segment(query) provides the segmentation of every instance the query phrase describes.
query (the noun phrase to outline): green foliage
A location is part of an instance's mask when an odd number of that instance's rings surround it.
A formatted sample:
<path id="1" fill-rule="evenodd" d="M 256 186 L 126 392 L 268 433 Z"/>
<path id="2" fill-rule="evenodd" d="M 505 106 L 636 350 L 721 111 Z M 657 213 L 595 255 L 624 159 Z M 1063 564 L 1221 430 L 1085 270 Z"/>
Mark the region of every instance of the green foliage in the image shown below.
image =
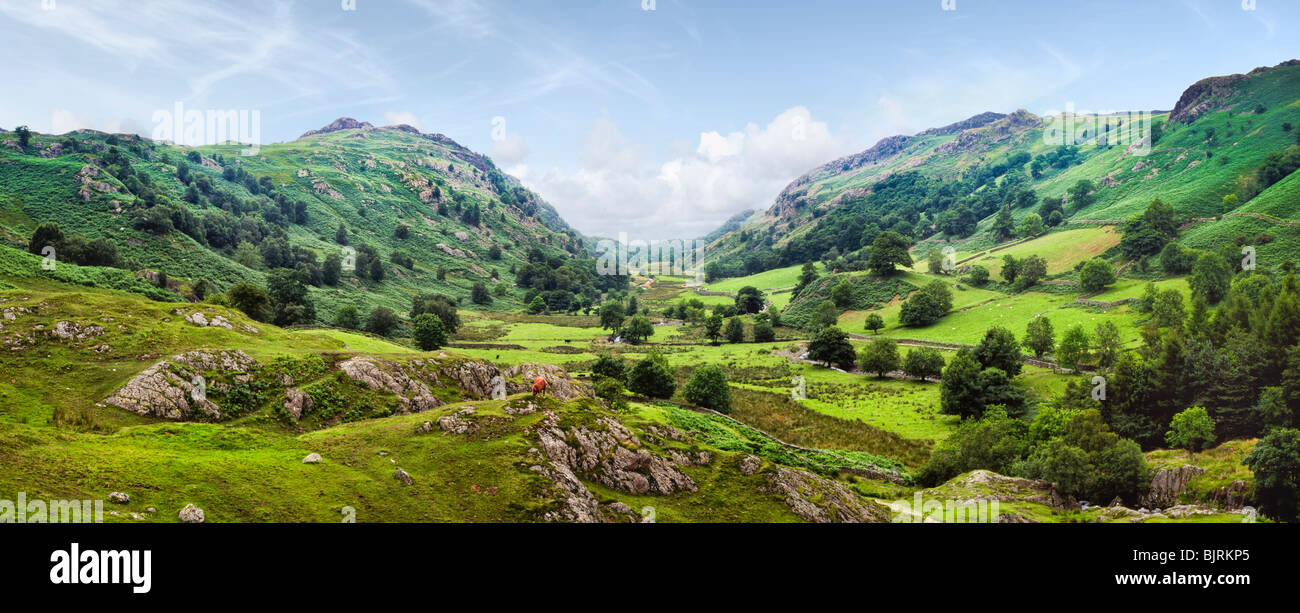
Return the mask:
<path id="1" fill-rule="evenodd" d="M 1080 323 L 1068 328 L 1062 339 L 1056 354 L 1058 363 L 1066 368 L 1075 369 L 1088 360 L 1090 355 L 1091 339 L 1086 330 Z"/>
<path id="2" fill-rule="evenodd" d="M 902 306 L 899 315 L 900 323 L 906 326 L 923 326 L 931 324 L 940 319 L 952 308 L 952 295 L 947 283 L 940 280 L 933 280 L 911 296 Z"/>
<path id="3" fill-rule="evenodd" d="M 727 320 L 724 330 L 724 334 L 729 343 L 743 343 L 745 331 L 743 321 L 738 317 L 732 317 Z"/>
<path id="4" fill-rule="evenodd" d="M 875 372 L 880 379 L 886 377 L 888 373 L 899 369 L 901 365 L 896 342 L 885 338 L 877 338 L 867 345 L 858 355 L 858 364 L 860 369 L 865 372 Z"/>
<path id="5" fill-rule="evenodd" d="M 731 412 L 731 393 L 725 374 L 719 366 L 710 364 L 695 369 L 683 389 L 683 395 L 688 402 L 726 414 Z"/>
<path id="6" fill-rule="evenodd" d="M 335 325 L 339 327 L 351 330 L 357 329 L 360 325 L 360 320 L 358 310 L 353 305 L 344 305 L 337 310 L 335 318 Z"/>
<path id="7" fill-rule="evenodd" d="M 628 402 L 624 394 L 625 389 L 621 379 L 608 377 L 599 377 L 593 386 L 596 397 L 606 401 L 612 410 L 620 412 L 626 412 L 628 408 Z"/>
<path id="8" fill-rule="evenodd" d="M 376 306 L 370 312 L 367 318 L 366 326 L 366 330 L 372 333 L 382 336 L 387 336 L 398 326 L 399 322 L 397 315 L 389 308 L 382 306 Z"/>
<path id="9" fill-rule="evenodd" d="M 776 337 L 775 332 L 771 324 L 766 321 L 757 321 L 753 327 L 753 332 L 754 342 L 758 343 L 775 341 Z"/>
<path id="10" fill-rule="evenodd" d="M 1255 496 L 1265 514 L 1284 521 L 1294 521 L 1300 513 L 1300 430 L 1285 428 L 1275 430 L 1263 438 L 1242 462 L 1254 472 L 1255 484 Z"/>
<path id="11" fill-rule="evenodd" d="M 849 342 L 847 334 L 835 326 L 831 325 L 819 329 L 808 346 L 808 359 L 830 366 L 834 366 L 847 370 L 853 368 L 857 357 L 853 348 Z"/>
<path id="12" fill-rule="evenodd" d="M 1031 319 L 1027 326 L 1026 333 L 1022 345 L 1034 352 L 1035 356 L 1040 358 L 1053 352 L 1055 345 L 1054 331 L 1050 321 L 1045 315 Z"/>
<path id="13" fill-rule="evenodd" d="M 1080 285 L 1087 292 L 1097 292 L 1114 283 L 1116 279 L 1115 270 L 1110 263 L 1100 258 L 1095 258 L 1085 263 L 1080 272 Z"/>
<path id="14" fill-rule="evenodd" d="M 438 316 L 430 313 L 424 313 L 417 316 L 412 322 L 412 335 L 416 344 L 421 350 L 430 351 L 443 347 L 447 342 L 447 334 L 442 321 Z"/>
<path id="15" fill-rule="evenodd" d="M 635 393 L 654 398 L 670 398 L 676 390 L 677 385 L 666 359 L 660 353 L 653 352 L 633 366 L 628 376 L 628 389 Z"/>
<path id="16" fill-rule="evenodd" d="M 720 315 L 715 313 L 704 320 L 705 336 L 716 344 L 721 337 L 723 324 L 723 319 Z"/>
<path id="17" fill-rule="evenodd" d="M 866 317 L 865 324 L 865 329 L 873 332 L 873 334 L 878 334 L 880 329 L 884 328 L 884 320 L 879 314 L 871 313 Z"/>
<path id="18" fill-rule="evenodd" d="M 591 369 L 593 374 L 598 377 L 605 377 L 622 381 L 626 379 L 627 371 L 626 365 L 622 359 L 606 354 L 601 354 L 595 361 Z"/>
<path id="19" fill-rule="evenodd" d="M 878 275 L 885 276 L 895 274 L 897 266 L 910 267 L 913 263 L 908 250 L 911 244 L 909 240 L 896 232 L 886 231 L 877 236 L 872 243 L 871 254 L 867 266 Z"/>
<path id="20" fill-rule="evenodd" d="M 945 364 L 943 357 L 939 351 L 925 347 L 914 347 L 909 350 L 903 362 L 902 368 L 907 375 L 925 380 L 940 377 Z"/>
<path id="21" fill-rule="evenodd" d="M 1170 425 L 1170 429 L 1166 434 L 1166 441 L 1172 446 L 1182 448 L 1192 452 L 1200 451 L 1215 442 L 1215 423 L 1204 407 L 1192 407 L 1174 415 Z"/>
<path id="22" fill-rule="evenodd" d="M 929 460 L 917 476 L 918 483 L 924 486 L 935 486 L 969 470 L 984 469 L 1003 474 L 1012 474 L 1014 465 L 1023 458 L 1028 449 L 1025 424 L 1021 420 L 1009 417 L 1001 408 L 989 410 L 981 419 L 966 421 L 951 435 L 937 445 Z"/>
<path id="23" fill-rule="evenodd" d="M 654 328 L 650 321 L 644 316 L 638 315 L 631 318 L 626 326 L 623 330 L 623 337 L 630 343 L 636 345 L 642 343 L 654 334 Z"/>
<path id="24" fill-rule="evenodd" d="M 985 335 L 974 351 L 974 356 L 979 362 L 982 368 L 996 368 L 1013 377 L 1021 373 L 1023 357 L 1021 353 L 1019 344 L 1010 330 L 1000 326 L 995 326 L 986 331 Z"/>

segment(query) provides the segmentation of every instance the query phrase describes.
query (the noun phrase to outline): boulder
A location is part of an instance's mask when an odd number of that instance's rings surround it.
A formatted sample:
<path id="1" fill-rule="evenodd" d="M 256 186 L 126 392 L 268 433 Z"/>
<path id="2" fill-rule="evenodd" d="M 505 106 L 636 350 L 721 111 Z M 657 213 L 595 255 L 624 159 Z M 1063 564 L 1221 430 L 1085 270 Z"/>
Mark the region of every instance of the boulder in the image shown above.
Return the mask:
<path id="1" fill-rule="evenodd" d="M 1177 504 L 1181 495 L 1190 481 L 1206 472 L 1206 469 L 1191 465 L 1184 465 L 1172 468 L 1163 468 L 1156 472 L 1153 478 L 1149 492 L 1138 500 L 1141 505 L 1147 507 L 1163 508 Z"/>
<path id="2" fill-rule="evenodd" d="M 118 504 L 128 504 L 130 501 L 130 497 L 128 494 L 121 492 L 109 492 L 108 497 L 109 501 Z"/>
<path id="3" fill-rule="evenodd" d="M 314 464 L 321 463 L 323 459 L 319 453 L 314 452 L 307 455 L 302 461 L 305 464 Z"/>
<path id="4" fill-rule="evenodd" d="M 406 485 L 413 485 L 414 482 L 412 477 L 406 472 L 399 468 L 394 472 L 394 477 Z"/>
<path id="5" fill-rule="evenodd" d="M 182 522 L 192 524 L 199 523 L 203 523 L 205 519 L 205 515 L 202 509 L 199 508 L 192 504 L 187 504 L 179 513 L 179 518 Z"/>
<path id="6" fill-rule="evenodd" d="M 305 412 L 312 408 L 313 402 L 310 395 L 298 389 L 290 389 L 286 391 L 286 399 L 283 405 L 287 412 L 292 416 L 294 420 L 299 420 Z"/>

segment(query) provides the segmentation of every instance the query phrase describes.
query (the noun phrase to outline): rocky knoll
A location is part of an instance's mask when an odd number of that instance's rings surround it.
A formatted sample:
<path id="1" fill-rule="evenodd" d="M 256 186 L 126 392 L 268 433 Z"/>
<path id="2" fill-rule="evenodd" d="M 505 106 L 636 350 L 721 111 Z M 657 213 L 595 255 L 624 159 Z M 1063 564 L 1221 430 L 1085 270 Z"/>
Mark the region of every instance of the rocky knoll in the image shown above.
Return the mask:
<path id="1" fill-rule="evenodd" d="M 890 521 L 891 513 L 885 506 L 861 499 L 841 484 L 818 476 L 806 471 L 777 466 L 764 475 L 770 484 L 768 490 L 782 496 L 787 506 L 798 516 L 808 521 L 818 523 L 884 523 Z"/>
<path id="2" fill-rule="evenodd" d="M 692 479 L 680 471 L 676 461 L 650 452 L 633 433 L 614 418 L 600 418 L 593 427 L 582 426 L 560 427 L 558 419 L 552 414 L 544 419 L 536 431 L 542 451 L 554 467 L 560 466 L 610 488 L 636 495 L 654 494 L 666 495 L 681 491 L 695 492 L 698 488 Z"/>
<path id="3" fill-rule="evenodd" d="M 457 388 L 467 397 L 479 399 L 491 398 L 494 379 L 501 377 L 507 384 L 507 391 L 513 394 L 529 391 L 533 378 L 542 375 L 548 382 L 548 394 L 566 401 L 591 396 L 589 388 L 571 380 L 563 369 L 549 364 L 519 364 L 502 371 L 492 363 L 482 361 L 447 359 L 416 359 L 405 363 L 366 356 L 358 356 L 341 363 L 337 366 L 350 378 L 376 390 L 386 390 L 399 397 L 400 412 L 408 413 L 421 412 L 446 404 L 433 393 L 432 388 Z"/>
<path id="4" fill-rule="evenodd" d="M 215 371 L 238 376 L 257 368 L 257 361 L 241 351 L 192 351 L 156 363 L 132 379 L 106 399 L 106 403 L 144 415 L 173 420 L 206 419 L 221 419 L 221 408 L 206 398 L 206 382 L 195 383 L 195 378 L 203 373 Z"/>

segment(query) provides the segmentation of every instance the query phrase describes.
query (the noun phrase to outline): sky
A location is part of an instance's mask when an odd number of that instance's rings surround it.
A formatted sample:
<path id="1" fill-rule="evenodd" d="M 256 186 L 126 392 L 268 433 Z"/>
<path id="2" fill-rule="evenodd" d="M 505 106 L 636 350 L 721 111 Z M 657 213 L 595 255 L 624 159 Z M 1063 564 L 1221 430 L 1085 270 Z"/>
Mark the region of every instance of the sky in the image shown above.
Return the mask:
<path id="1" fill-rule="evenodd" d="M 0 0 L 0 126 L 56 133 L 82 128 L 153 135 L 159 110 L 258 110 L 260 143 L 285 142 L 346 115 L 381 126 L 402 123 L 446 135 L 483 154 L 542 196 L 583 234 L 640 238 L 690 238 L 704 235 L 741 210 L 767 208 L 787 183 L 824 162 L 865 149 L 887 135 L 916 133 L 988 111 L 1123 111 L 1172 108 L 1184 88 L 1203 77 L 1244 72 L 1300 56 L 1300 3 L 1293 0 L 841 0 L 571 0 L 266 0 L 213 2 L 193 0 Z"/>

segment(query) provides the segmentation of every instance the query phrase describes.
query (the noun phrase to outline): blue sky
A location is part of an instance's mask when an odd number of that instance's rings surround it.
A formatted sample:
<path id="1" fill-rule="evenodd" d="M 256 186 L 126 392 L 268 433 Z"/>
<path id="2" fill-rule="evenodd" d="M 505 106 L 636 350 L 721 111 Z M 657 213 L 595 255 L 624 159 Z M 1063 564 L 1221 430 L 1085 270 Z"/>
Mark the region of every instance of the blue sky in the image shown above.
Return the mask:
<path id="1" fill-rule="evenodd" d="M 187 0 L 54 0 L 50 11 L 38 0 L 1 0 L 0 127 L 25 124 L 45 133 L 82 127 L 151 134 L 153 113 L 181 101 L 190 109 L 256 109 L 261 113 L 261 142 L 281 142 L 346 115 L 381 125 L 407 122 L 485 153 L 541 194 L 583 233 L 661 238 L 698 236 L 743 208 L 765 208 L 788 182 L 820 163 L 866 148 L 882 137 L 942 125 L 985 111 L 1099 110 L 1170 109 L 1186 86 L 1206 76 L 1241 72 L 1300 56 L 1300 2 L 1282 0 L 1237 0 L 1051 1 L 975 0 L 740 1 L 634 0 L 355 0 L 355 11 L 342 0 L 207 2 Z"/>

